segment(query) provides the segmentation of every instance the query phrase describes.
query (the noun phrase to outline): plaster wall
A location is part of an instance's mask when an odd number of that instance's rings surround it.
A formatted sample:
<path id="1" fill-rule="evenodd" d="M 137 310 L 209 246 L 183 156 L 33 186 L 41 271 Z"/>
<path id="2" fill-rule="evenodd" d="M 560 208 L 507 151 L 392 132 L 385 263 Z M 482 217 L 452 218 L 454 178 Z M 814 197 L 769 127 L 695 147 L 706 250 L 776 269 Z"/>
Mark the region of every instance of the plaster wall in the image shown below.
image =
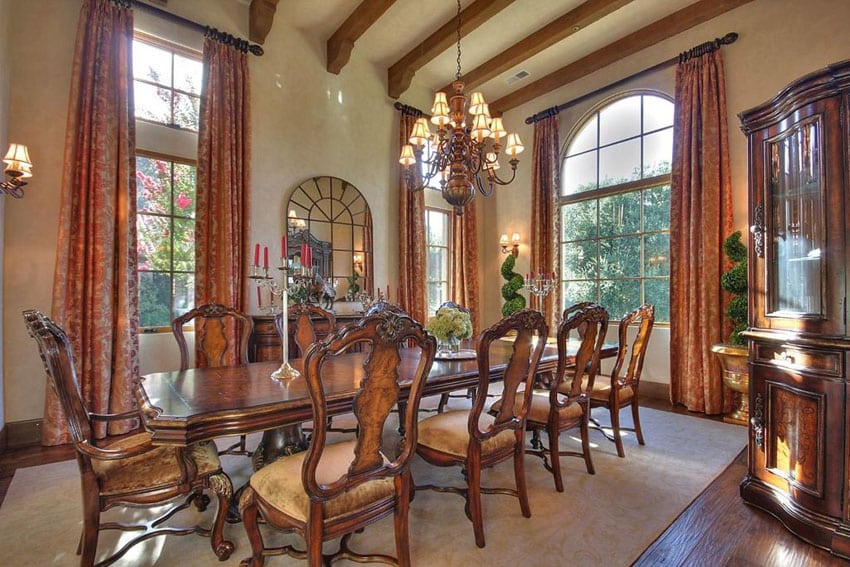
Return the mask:
<path id="1" fill-rule="evenodd" d="M 12 19 L 11 0 L 0 0 L 0 151 L 5 151 L 8 146 L 7 130 L 9 110 L 9 87 L 10 83 L 9 66 L 9 39 Z M 5 389 L 5 375 L 3 371 L 3 352 L 0 348 L 0 432 L 4 428 L 6 421 L 5 403 L 3 393 Z M 3 319 L 3 275 L 0 271 L 0 344 L 2 344 L 4 332 Z M 5 211 L 6 198 L 2 198 L 0 202 L 0 239 L 4 239 Z M 3 244 L 4 240 L 0 240 L 0 267 L 3 262 Z"/>

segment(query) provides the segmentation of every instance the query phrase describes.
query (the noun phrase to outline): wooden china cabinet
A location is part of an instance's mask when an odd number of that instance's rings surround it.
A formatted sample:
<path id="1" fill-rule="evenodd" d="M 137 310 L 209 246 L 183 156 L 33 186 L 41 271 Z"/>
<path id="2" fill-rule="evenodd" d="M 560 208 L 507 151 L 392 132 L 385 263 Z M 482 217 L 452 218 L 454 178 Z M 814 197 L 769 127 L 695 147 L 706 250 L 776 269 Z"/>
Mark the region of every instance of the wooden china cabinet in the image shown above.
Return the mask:
<path id="1" fill-rule="evenodd" d="M 749 279 L 750 327 L 745 334 L 749 341 L 750 385 L 749 470 L 741 485 L 742 499 L 775 515 L 787 528 L 805 540 L 841 556 L 850 557 L 850 451 L 847 360 L 850 347 L 846 316 L 849 217 L 846 207 L 850 197 L 850 119 L 850 60 L 805 76 L 789 85 L 768 103 L 739 114 L 749 147 L 749 200 L 751 220 Z"/>

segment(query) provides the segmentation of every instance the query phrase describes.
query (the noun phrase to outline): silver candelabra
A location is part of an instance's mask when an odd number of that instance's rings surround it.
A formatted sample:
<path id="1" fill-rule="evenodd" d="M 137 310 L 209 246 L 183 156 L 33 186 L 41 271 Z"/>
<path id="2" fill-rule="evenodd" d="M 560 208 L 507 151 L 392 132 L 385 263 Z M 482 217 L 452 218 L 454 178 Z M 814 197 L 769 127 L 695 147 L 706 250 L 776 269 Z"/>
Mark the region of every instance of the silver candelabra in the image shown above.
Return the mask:
<path id="1" fill-rule="evenodd" d="M 288 320 L 289 268 L 287 259 L 282 259 L 282 265 L 277 269 L 283 272 L 283 283 L 279 283 L 275 278 L 269 275 L 269 267 L 254 266 L 252 275 L 248 277 L 270 291 L 274 298 L 280 297 L 282 325 L 282 335 L 281 339 L 282 353 L 282 364 L 276 371 L 271 374 L 272 378 L 283 381 L 289 380 L 297 377 L 301 374 L 288 363 Z M 275 314 L 276 310 L 273 306 L 271 314 Z"/>
<path id="2" fill-rule="evenodd" d="M 529 278 L 528 274 L 522 287 L 537 297 L 540 298 L 547 296 L 554 289 L 556 282 L 554 273 L 544 274 L 542 271 L 537 274 L 532 274 Z"/>

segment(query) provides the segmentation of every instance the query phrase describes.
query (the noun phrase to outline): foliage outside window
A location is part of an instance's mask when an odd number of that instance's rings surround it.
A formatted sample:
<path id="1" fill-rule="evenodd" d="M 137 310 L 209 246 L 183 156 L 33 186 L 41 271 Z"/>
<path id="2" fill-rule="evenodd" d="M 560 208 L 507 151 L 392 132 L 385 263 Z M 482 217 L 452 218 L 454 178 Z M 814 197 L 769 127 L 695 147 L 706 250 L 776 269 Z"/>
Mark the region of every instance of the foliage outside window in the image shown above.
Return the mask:
<path id="1" fill-rule="evenodd" d="M 200 92 L 202 81 L 203 65 L 198 54 L 189 50 L 137 33 L 133 43 L 134 93 L 135 114 L 137 119 L 158 123 L 171 127 L 198 131 L 199 121 Z"/>
<path id="2" fill-rule="evenodd" d="M 137 154 L 136 161 L 137 189 L 137 245 L 138 253 L 140 325 L 144 327 L 168 327 L 174 318 L 190 310 L 194 305 L 196 175 L 196 167 L 192 164 Z"/>
<path id="3" fill-rule="evenodd" d="M 451 211 L 433 208 L 426 208 L 425 216 L 426 248 L 426 269 L 428 313 L 432 314 L 436 312 L 440 305 L 449 299 L 450 286 L 449 281 L 449 273 L 450 251 L 449 247 L 451 230 Z"/>
<path id="4" fill-rule="evenodd" d="M 669 322 L 669 272 L 670 167 L 672 152 L 673 103 L 655 94 L 642 93 L 626 95 L 593 112 L 571 138 L 562 163 L 560 210 L 561 279 L 563 308 L 581 301 L 599 302 L 615 320 L 643 303 L 653 303 L 656 309 L 656 322 Z"/>

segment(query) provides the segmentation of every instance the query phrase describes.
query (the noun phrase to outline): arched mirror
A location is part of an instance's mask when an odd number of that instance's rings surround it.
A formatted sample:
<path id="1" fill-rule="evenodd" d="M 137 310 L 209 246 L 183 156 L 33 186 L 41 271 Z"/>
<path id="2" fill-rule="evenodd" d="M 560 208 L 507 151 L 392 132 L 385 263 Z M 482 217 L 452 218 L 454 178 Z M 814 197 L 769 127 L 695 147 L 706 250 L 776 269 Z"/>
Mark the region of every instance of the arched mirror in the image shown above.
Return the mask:
<path id="1" fill-rule="evenodd" d="M 302 182 L 291 192 L 287 205 L 288 257 L 293 260 L 297 257 L 301 262 L 301 246 L 305 244 L 310 246 L 312 253 L 312 265 L 319 275 L 335 284 L 337 299 L 350 298 L 355 290 L 371 294 L 373 285 L 372 219 L 368 203 L 358 189 L 350 183 L 337 177 L 317 176 Z"/>

